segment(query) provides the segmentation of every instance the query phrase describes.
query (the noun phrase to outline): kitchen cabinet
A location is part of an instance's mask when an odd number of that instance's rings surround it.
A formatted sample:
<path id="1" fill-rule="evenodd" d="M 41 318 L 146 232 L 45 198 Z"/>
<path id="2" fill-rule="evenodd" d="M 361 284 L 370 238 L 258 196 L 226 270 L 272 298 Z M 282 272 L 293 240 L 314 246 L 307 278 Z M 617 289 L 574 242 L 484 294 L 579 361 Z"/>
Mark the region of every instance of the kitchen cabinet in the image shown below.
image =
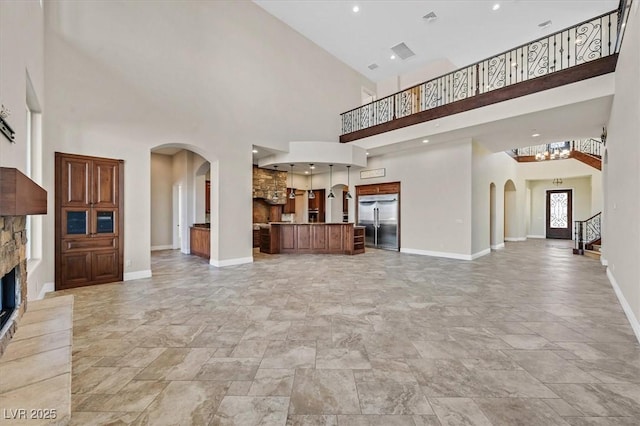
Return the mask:
<path id="1" fill-rule="evenodd" d="M 288 197 L 292 189 L 291 188 L 287 188 L 287 193 L 286 191 L 287 197 L 287 201 L 284 207 L 283 213 L 286 214 L 291 214 L 295 213 L 295 198 L 292 199 Z"/>
<path id="2" fill-rule="evenodd" d="M 190 250 L 191 254 L 202 257 L 208 259 L 210 258 L 210 228 L 207 227 L 201 224 L 194 224 L 190 229 Z"/>
<path id="3" fill-rule="evenodd" d="M 210 214 L 210 182 L 208 179 L 205 183 L 205 214 Z"/>
<path id="4" fill-rule="evenodd" d="M 325 223 L 325 200 L 326 198 L 324 189 L 320 189 L 318 190 L 314 190 L 315 198 L 308 200 L 308 221 L 311 223 Z"/>

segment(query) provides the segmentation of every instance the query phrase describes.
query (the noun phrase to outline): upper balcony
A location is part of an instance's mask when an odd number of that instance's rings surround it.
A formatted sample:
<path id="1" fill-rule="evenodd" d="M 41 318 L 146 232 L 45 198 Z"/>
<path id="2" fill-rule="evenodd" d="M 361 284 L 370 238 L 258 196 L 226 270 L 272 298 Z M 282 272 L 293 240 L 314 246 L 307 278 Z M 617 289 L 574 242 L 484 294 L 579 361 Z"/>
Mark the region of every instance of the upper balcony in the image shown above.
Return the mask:
<path id="1" fill-rule="evenodd" d="M 341 114 L 342 126 L 341 143 L 349 142 L 424 122 L 474 109 L 614 72 L 623 33 L 624 5 L 623 0 L 619 9 L 596 17 L 523 45 L 380 99 Z"/>

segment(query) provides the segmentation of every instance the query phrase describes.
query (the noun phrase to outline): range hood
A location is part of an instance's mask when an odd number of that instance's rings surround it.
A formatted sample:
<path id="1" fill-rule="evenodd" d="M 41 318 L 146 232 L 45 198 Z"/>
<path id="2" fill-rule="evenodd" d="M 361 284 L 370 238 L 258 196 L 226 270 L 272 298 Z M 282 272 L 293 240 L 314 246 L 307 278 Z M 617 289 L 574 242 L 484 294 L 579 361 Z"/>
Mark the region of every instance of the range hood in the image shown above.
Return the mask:
<path id="1" fill-rule="evenodd" d="M 32 215 L 47 214 L 47 191 L 15 168 L 10 168 L 0 167 L 0 216 L 13 216 Z"/>

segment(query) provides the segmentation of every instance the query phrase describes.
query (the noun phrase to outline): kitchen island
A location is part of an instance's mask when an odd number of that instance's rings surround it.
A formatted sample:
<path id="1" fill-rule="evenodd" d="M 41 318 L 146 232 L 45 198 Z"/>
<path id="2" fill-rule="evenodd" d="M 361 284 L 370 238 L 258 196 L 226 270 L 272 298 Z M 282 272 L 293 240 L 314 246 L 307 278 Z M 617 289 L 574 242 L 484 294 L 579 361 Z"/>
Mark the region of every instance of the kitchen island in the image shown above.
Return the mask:
<path id="1" fill-rule="evenodd" d="M 283 253 L 310 253 L 333 254 L 346 254 L 350 255 L 364 253 L 364 227 L 356 226 L 352 223 L 302 223 L 274 222 L 267 225 L 263 225 L 260 230 L 260 252 L 272 254 Z"/>

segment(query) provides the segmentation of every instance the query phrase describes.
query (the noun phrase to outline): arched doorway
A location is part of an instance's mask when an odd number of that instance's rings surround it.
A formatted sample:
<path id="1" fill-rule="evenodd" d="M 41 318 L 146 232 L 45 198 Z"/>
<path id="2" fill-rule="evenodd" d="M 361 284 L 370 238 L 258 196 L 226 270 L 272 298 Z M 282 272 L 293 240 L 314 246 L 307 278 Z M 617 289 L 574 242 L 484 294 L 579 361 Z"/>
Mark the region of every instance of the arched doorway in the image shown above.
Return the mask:
<path id="1" fill-rule="evenodd" d="M 513 181 L 509 179 L 505 182 L 504 189 L 504 239 L 513 241 L 517 239 L 517 226 L 516 197 L 516 187 Z"/>

